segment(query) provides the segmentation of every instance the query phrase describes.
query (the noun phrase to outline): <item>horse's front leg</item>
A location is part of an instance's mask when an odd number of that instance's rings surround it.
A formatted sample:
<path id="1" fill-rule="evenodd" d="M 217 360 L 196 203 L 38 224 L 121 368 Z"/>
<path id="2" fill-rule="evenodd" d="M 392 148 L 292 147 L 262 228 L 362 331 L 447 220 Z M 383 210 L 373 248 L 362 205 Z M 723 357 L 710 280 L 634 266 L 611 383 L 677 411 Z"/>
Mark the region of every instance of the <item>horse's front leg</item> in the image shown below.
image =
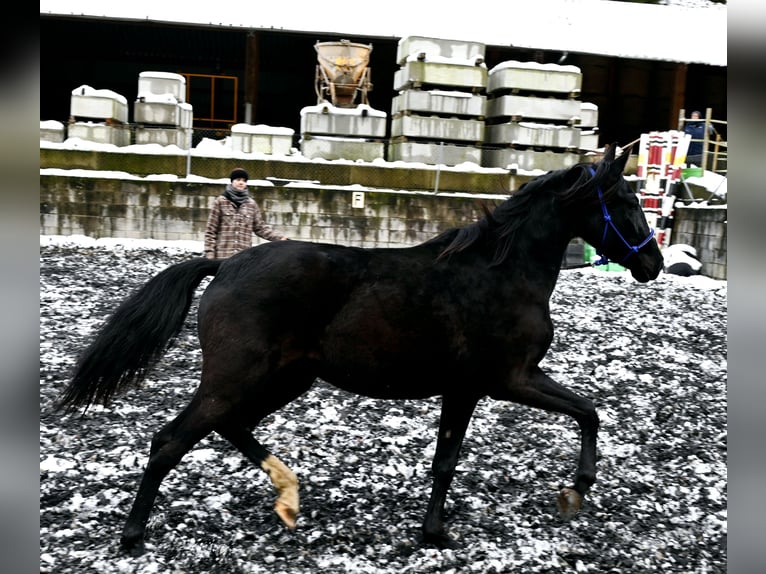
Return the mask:
<path id="1" fill-rule="evenodd" d="M 557 508 L 562 519 L 569 520 L 580 510 L 584 497 L 596 480 L 597 437 L 599 422 L 598 415 L 592 402 L 573 393 L 577 403 L 574 407 L 576 412 L 571 414 L 576 420 L 579 426 L 581 434 L 581 447 L 573 488 L 562 488 L 557 497 Z"/>
<path id="2" fill-rule="evenodd" d="M 583 498 L 596 480 L 596 450 L 599 419 L 592 401 L 582 397 L 564 387 L 535 367 L 527 376 L 515 378 L 513 383 L 502 392 L 491 394 L 492 398 L 509 400 L 548 411 L 569 415 L 577 421 L 581 435 L 580 453 L 573 487 L 564 488 L 558 493 L 557 504 L 560 516 L 564 519 L 570 519 L 580 510 Z"/>
<path id="3" fill-rule="evenodd" d="M 435 545 L 441 548 L 453 548 L 458 545 L 445 531 L 443 519 L 446 496 L 454 475 L 460 449 L 470 420 L 478 400 L 472 398 L 449 396 L 445 395 L 442 400 L 442 406 L 439 431 L 434 458 L 432 463 L 433 485 L 422 529 L 424 541 Z"/>

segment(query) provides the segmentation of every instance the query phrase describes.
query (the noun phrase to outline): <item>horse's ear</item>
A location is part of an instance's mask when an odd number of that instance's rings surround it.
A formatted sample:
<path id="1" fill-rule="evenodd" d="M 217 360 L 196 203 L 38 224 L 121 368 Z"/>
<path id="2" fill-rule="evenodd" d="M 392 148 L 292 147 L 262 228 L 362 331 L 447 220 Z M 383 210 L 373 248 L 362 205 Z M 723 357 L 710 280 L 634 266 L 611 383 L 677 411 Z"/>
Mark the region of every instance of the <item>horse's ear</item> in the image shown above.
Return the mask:
<path id="1" fill-rule="evenodd" d="M 622 150 L 620 157 L 615 160 L 614 165 L 614 169 L 619 169 L 619 173 L 623 173 L 626 167 L 628 159 L 629 159 L 632 146 L 630 146 Z M 611 146 L 616 148 L 617 144 L 614 144 Z"/>
<path id="2" fill-rule="evenodd" d="M 605 153 L 602 159 L 603 163 L 610 163 L 614 161 L 615 157 L 616 149 L 617 145 L 616 142 L 607 146 Z"/>

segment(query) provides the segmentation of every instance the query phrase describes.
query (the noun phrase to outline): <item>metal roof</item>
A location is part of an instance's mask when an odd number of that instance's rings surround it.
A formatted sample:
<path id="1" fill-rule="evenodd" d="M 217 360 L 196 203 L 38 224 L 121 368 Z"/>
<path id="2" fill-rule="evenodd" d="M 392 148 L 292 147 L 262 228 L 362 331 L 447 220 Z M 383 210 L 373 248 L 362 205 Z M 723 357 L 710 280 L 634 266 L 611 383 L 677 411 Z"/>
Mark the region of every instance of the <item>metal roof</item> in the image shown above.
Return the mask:
<path id="1" fill-rule="evenodd" d="M 352 40 L 357 37 L 404 38 L 411 35 L 477 42 L 487 45 L 593 54 L 627 58 L 720 66 L 727 66 L 727 6 L 719 4 L 698 6 L 658 5 L 602 0 L 485 0 L 481 2 L 452 3 L 403 0 L 388 0 L 372 3 L 337 1 L 297 0 L 264 3 L 233 0 L 182 3 L 151 0 L 133 0 L 119 3 L 100 0 L 40 0 L 40 14 L 49 15 L 134 20 L 251 29 L 277 30 L 334 35 Z"/>

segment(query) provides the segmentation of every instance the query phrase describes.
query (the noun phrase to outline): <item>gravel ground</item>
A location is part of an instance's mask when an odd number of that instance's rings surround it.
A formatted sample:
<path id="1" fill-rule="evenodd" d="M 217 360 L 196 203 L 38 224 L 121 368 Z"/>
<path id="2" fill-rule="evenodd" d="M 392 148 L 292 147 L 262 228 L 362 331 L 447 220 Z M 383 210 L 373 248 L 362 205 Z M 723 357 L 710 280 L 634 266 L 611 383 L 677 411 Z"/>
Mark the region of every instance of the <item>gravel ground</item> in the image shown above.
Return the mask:
<path id="1" fill-rule="evenodd" d="M 109 408 L 93 407 L 85 417 L 58 415 L 52 407 L 77 356 L 104 318 L 127 294 L 168 265 L 196 255 L 194 248 L 40 237 L 40 571 L 55 573 L 352 573 L 633 572 L 725 573 L 727 569 L 727 283 L 702 277 L 684 278 L 663 274 L 651 284 L 637 284 L 627 273 L 580 270 L 563 272 L 550 304 L 557 334 L 543 367 L 563 384 L 595 401 L 601 420 L 597 482 L 575 520 L 563 523 L 556 515 L 555 495 L 573 476 L 579 444 L 575 423 L 565 417 L 486 399 L 479 404 L 469 429 L 447 503 L 448 527 L 462 547 L 454 551 L 421 546 L 419 533 L 430 487 L 430 465 L 438 422 L 439 400 L 385 402 L 350 395 L 319 381 L 307 394 L 265 420 L 254 432 L 299 475 L 302 511 L 295 531 L 286 530 L 272 511 L 274 492 L 266 476 L 216 435 L 203 440 L 164 481 L 149 523 L 147 553 L 131 558 L 119 552 L 119 536 L 146 459 L 152 434 L 187 403 L 198 381 L 201 357 L 196 337 L 196 306 L 177 342 L 150 375 L 144 388 L 118 398 Z"/>

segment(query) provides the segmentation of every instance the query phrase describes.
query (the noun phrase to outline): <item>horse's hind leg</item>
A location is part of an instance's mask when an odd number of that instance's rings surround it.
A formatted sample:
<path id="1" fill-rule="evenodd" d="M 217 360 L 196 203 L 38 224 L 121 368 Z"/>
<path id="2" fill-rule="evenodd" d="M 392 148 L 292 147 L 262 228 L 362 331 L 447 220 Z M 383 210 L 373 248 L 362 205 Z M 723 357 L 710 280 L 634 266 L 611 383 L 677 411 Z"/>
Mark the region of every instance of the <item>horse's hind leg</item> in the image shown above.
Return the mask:
<path id="1" fill-rule="evenodd" d="M 424 541 L 442 548 L 453 548 L 457 545 L 445 531 L 443 520 L 444 506 L 447 493 L 453 479 L 460 449 L 469 423 L 477 401 L 470 398 L 443 395 L 439 431 L 434 459 L 432 463 L 433 485 L 422 529 Z"/>
<path id="2" fill-rule="evenodd" d="M 215 429 L 219 434 L 228 440 L 245 456 L 251 461 L 262 468 L 267 474 L 278 492 L 278 497 L 275 503 L 274 508 L 276 513 L 288 528 L 295 528 L 297 516 L 299 509 L 299 498 L 297 477 L 285 464 L 260 444 L 245 427 L 228 424 Z"/>
<path id="3" fill-rule="evenodd" d="M 233 445 L 249 460 L 260 467 L 268 475 L 278 494 L 274 507 L 276 513 L 287 527 L 291 529 L 295 528 L 299 507 L 298 481 L 295 473 L 257 441 L 253 436 L 250 429 L 267 415 L 285 406 L 310 389 L 316 377 L 314 365 L 309 361 L 297 360 L 290 362 L 283 355 L 281 367 L 267 376 L 250 375 L 242 378 L 255 382 L 248 387 L 247 404 L 240 404 L 234 414 L 219 421 L 214 430 Z"/>
<path id="4" fill-rule="evenodd" d="M 553 412 L 557 412 L 571 416 L 577 421 L 581 434 L 581 445 L 574 485 L 570 488 L 563 488 L 558 495 L 557 506 L 562 519 L 570 519 L 579 511 L 584 497 L 596 479 L 596 447 L 599 419 L 592 401 L 582 397 L 564 387 L 542 372 L 539 368 L 535 368 L 523 382 L 514 381 L 509 393 L 491 394 L 492 398 L 505 399 Z"/>
<path id="5" fill-rule="evenodd" d="M 124 526 L 121 538 L 121 548 L 132 555 L 138 555 L 144 552 L 144 539 L 147 522 L 162 481 L 167 475 L 194 446 L 212 431 L 213 423 L 209 418 L 205 417 L 199 401 L 195 398 L 179 415 L 153 436 L 149 458 L 141 480 L 139 488 L 130 512 Z"/>

